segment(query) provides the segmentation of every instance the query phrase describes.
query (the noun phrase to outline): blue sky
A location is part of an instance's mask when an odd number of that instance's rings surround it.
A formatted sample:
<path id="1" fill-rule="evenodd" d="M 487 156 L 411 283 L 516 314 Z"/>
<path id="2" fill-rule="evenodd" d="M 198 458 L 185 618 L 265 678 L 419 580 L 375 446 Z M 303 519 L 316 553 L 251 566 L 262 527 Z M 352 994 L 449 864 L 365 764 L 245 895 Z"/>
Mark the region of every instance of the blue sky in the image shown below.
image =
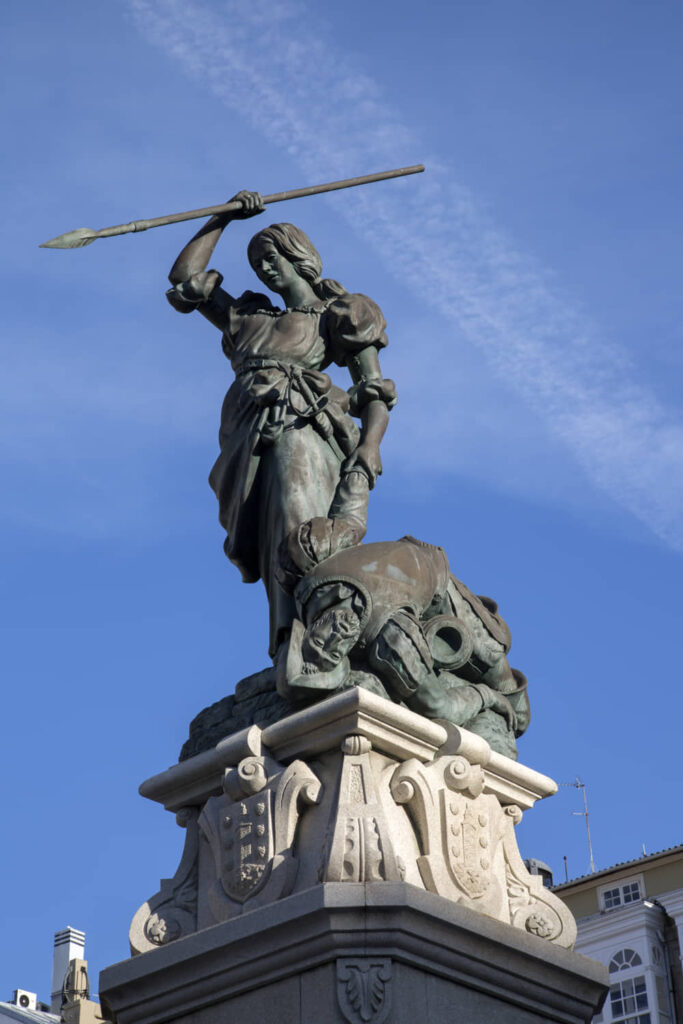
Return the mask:
<path id="1" fill-rule="evenodd" d="M 2 505 L 4 736 L 2 794 L 8 838 L 3 844 L 5 934 L 0 999 L 18 985 L 48 997 L 52 933 L 68 924 L 85 930 L 92 970 L 125 956 L 128 922 L 137 907 L 176 867 L 182 836 L 171 816 L 136 796 L 138 782 L 174 761 L 192 715 L 266 663 L 266 607 L 260 587 L 245 587 L 223 555 L 214 498 L 205 480 L 216 453 L 217 414 L 231 371 L 208 324 L 174 314 L 163 298 L 167 270 L 192 228 L 180 225 L 64 253 L 38 249 L 38 243 L 77 226 L 96 227 L 222 201 L 242 187 L 268 192 L 423 161 L 423 176 L 276 207 L 262 220 L 291 219 L 313 236 L 328 274 L 378 300 L 390 326 L 384 370 L 397 381 L 400 399 L 383 447 L 385 473 L 372 496 L 369 540 L 414 535 L 446 547 L 454 571 L 476 590 L 496 596 L 514 634 L 511 661 L 529 676 L 533 721 L 520 746 L 521 760 L 563 782 L 585 779 L 598 867 L 681 842 L 679 787 L 681 563 L 683 520 L 681 347 L 683 12 L 674 0 L 549 3 L 545 0 L 314 4 L 309 0 L 137 0 L 10 3 L 2 7 L 5 237 L 0 449 L 5 485 Z M 559 879 L 589 870 L 579 792 L 563 787 L 519 826 L 522 853 L 549 861 Z M 254 285 L 244 250 L 255 224 L 237 224 L 226 234 L 213 260 L 234 292 Z"/>

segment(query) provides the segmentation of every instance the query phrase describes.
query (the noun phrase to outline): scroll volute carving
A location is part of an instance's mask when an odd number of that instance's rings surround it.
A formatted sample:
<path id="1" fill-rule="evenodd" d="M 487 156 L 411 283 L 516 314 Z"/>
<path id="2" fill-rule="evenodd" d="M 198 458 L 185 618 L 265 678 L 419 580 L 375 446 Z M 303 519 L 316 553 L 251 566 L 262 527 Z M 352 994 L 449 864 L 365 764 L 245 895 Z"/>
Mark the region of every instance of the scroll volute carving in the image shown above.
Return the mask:
<path id="1" fill-rule="evenodd" d="M 521 857 L 514 832 L 514 827 L 522 818 L 520 809 L 512 805 L 505 808 L 506 818 L 503 846 L 505 855 L 506 887 L 511 925 L 566 948 L 572 948 L 576 939 L 577 929 L 575 919 L 567 907 L 557 896 L 544 886 L 541 877 L 529 873 Z"/>
<path id="2" fill-rule="evenodd" d="M 186 838 L 180 863 L 173 878 L 162 880 L 159 892 L 140 907 L 132 921 L 129 934 L 131 954 L 135 955 L 163 945 L 196 931 L 197 924 L 198 876 L 198 808 L 183 808 L 176 816 L 179 825 L 186 829 Z"/>

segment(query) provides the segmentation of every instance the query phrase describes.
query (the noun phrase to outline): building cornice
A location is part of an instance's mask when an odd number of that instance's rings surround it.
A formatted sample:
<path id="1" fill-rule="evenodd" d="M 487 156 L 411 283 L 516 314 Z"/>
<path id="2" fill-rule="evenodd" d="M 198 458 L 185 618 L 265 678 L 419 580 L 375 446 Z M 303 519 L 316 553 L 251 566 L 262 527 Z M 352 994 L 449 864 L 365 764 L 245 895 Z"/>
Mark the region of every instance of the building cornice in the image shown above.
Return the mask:
<path id="1" fill-rule="evenodd" d="M 661 910 L 656 906 L 648 906 L 641 901 L 631 906 L 597 913 L 588 917 L 578 919 L 579 933 L 581 944 L 587 941 L 593 941 L 608 942 L 616 939 L 622 935 L 632 935 L 638 929 L 655 929 L 661 927 Z"/>
<path id="2" fill-rule="evenodd" d="M 654 866 L 659 866 L 677 860 L 683 861 L 683 844 L 630 861 L 621 862 L 608 868 L 588 874 L 554 886 L 552 890 L 564 896 L 571 893 L 584 891 L 605 883 L 608 879 L 617 881 Z"/>

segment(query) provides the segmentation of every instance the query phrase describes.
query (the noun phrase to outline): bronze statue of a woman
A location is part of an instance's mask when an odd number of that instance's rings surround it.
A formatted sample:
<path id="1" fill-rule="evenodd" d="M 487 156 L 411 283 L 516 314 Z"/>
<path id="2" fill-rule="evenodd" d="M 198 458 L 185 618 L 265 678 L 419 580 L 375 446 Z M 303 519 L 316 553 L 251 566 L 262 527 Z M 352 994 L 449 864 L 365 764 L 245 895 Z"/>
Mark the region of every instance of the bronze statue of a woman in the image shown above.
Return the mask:
<path id="1" fill-rule="evenodd" d="M 282 299 L 285 308 L 275 307 L 266 295 L 248 291 L 236 299 L 221 287 L 223 278 L 217 271 L 206 269 L 223 230 L 232 219 L 246 219 L 264 211 L 260 193 L 241 191 L 233 198 L 242 202 L 242 211 L 213 216 L 182 250 L 170 273 L 169 301 L 179 312 L 198 310 L 223 333 L 223 349 L 236 375 L 223 403 L 219 438 L 220 452 L 209 478 L 218 499 L 220 521 L 226 531 L 225 554 L 240 568 L 244 582 L 264 581 L 270 608 L 270 653 L 273 658 L 288 635 L 295 613 L 293 598 L 277 583 L 280 544 L 295 530 L 325 524 L 328 553 L 342 545 L 359 543 L 365 533 L 368 494 L 381 470 L 379 447 L 396 397 L 393 382 L 382 377 L 377 353 L 387 344 L 384 319 L 378 306 L 364 295 L 348 293 L 337 281 L 321 278 L 321 257 L 305 233 L 290 223 L 274 224 L 255 235 L 249 243 L 248 258 L 259 279 Z M 348 393 L 333 385 L 324 369 L 332 363 L 348 367 L 353 384 Z M 350 414 L 360 417 L 360 430 Z"/>

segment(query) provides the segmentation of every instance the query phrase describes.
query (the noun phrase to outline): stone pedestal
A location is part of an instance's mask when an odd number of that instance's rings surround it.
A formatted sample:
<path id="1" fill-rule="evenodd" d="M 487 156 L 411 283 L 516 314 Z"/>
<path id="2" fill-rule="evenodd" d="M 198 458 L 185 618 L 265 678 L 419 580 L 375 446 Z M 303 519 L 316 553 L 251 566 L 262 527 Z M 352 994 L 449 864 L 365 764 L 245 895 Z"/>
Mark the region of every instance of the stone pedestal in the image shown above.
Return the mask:
<path id="1" fill-rule="evenodd" d="M 101 976 L 100 993 L 104 1008 L 115 1013 L 119 1024 L 159 1024 L 172 1020 L 182 1024 L 214 1024 L 253 1020 L 270 1024 L 333 1024 L 371 1022 L 450 1024 L 476 1024 L 561 1022 L 575 1024 L 590 1020 L 604 990 L 604 968 L 593 961 L 405 883 L 326 883 L 106 969 Z"/>
<path id="2" fill-rule="evenodd" d="M 604 968 L 569 951 L 576 934 L 573 918 L 562 902 L 526 871 L 516 845 L 514 827 L 535 801 L 556 791 L 551 779 L 492 751 L 484 740 L 461 729 L 432 721 L 356 687 L 261 730 L 255 725 L 144 783 L 140 792 L 175 812 L 188 835 L 178 872 L 137 912 L 131 927 L 132 959 L 103 971 L 99 986 L 104 1008 L 122 1024 L 235 1021 L 252 1011 L 260 1022 L 379 1024 L 384 1021 L 475 1022 L 585 1022 L 596 1012 L 606 992 Z"/>

